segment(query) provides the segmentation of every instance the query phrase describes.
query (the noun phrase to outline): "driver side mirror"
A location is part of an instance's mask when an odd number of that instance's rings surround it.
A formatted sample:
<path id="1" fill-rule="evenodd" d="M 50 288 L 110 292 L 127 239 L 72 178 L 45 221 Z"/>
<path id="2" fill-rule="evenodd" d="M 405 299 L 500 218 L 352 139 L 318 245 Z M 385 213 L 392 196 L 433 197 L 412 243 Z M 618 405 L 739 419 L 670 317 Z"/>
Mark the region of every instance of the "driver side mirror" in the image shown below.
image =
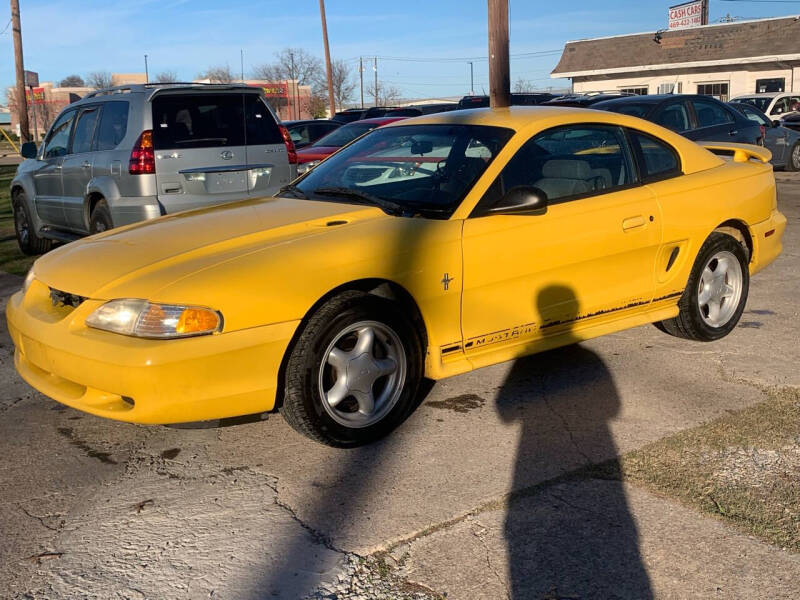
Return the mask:
<path id="1" fill-rule="evenodd" d="M 35 158 L 37 154 L 37 148 L 35 142 L 26 142 L 21 145 L 20 151 L 20 155 L 24 158 L 28 159 Z"/>
<path id="2" fill-rule="evenodd" d="M 516 214 L 535 215 L 542 215 L 547 212 L 548 202 L 547 195 L 541 189 L 531 186 L 517 186 L 512 188 L 493 206 L 486 211 L 485 215 L 512 215 Z"/>
<path id="3" fill-rule="evenodd" d="M 772 127 L 778 127 L 782 125 L 782 124 L 781 120 L 777 119 L 773 119 L 772 122 Z"/>

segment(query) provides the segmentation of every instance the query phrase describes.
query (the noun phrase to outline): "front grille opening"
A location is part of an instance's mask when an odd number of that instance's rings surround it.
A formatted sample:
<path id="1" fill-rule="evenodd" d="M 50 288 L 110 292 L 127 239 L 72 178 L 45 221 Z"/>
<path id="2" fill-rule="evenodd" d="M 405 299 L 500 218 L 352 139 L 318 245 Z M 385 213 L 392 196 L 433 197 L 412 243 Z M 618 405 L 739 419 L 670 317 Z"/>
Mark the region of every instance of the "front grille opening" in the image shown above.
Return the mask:
<path id="1" fill-rule="evenodd" d="M 134 407 L 135 403 L 134 399 L 126 396 L 121 396 L 122 401 L 126 404 L 130 406 L 132 408 Z"/>
<path id="2" fill-rule="evenodd" d="M 50 299 L 54 307 L 67 306 L 76 308 L 86 300 L 86 298 L 81 296 L 58 290 L 50 287 Z"/>

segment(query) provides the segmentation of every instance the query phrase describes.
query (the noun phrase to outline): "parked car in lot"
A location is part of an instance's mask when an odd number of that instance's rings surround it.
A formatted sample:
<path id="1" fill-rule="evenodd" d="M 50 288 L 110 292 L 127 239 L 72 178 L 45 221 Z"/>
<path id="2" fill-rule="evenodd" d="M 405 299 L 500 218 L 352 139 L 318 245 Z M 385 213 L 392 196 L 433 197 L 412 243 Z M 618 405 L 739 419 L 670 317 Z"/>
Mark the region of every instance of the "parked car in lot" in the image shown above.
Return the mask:
<path id="1" fill-rule="evenodd" d="M 800 111 L 800 93 L 795 92 L 791 93 L 785 92 L 772 92 L 770 93 L 760 93 L 738 96 L 730 100 L 732 102 L 751 104 L 767 115 L 771 120 L 779 119 L 784 115 Z"/>
<path id="2" fill-rule="evenodd" d="M 512 106 L 528 106 L 541 104 L 556 97 L 555 95 L 548 93 L 512 93 L 510 98 Z M 462 98 L 458 104 L 458 109 L 484 108 L 490 106 L 490 97 L 487 95 L 469 95 Z"/>
<path id="3" fill-rule="evenodd" d="M 629 97 L 639 97 L 633 94 L 621 92 L 591 92 L 587 93 L 570 94 L 556 97 L 543 103 L 543 104 L 551 106 L 571 107 L 586 108 L 598 103 L 608 100 Z"/>
<path id="4" fill-rule="evenodd" d="M 342 111 L 336 112 L 332 118 L 333 120 L 345 123 L 356 121 L 362 118 L 367 109 L 347 109 Z"/>
<path id="5" fill-rule="evenodd" d="M 297 169 L 299 175 L 304 173 L 335 152 L 361 135 L 375 128 L 405 118 L 403 117 L 382 117 L 384 118 L 364 119 L 346 124 L 320 139 L 313 144 L 302 149 L 297 152 Z"/>
<path id="6" fill-rule="evenodd" d="M 317 119 L 310 120 L 283 121 L 281 125 L 285 126 L 289 133 L 295 148 L 299 149 L 307 146 L 342 126 L 344 122 L 333 120 Z"/>
<path id="7" fill-rule="evenodd" d="M 779 125 L 780 121 L 772 121 L 761 111 L 752 104 L 734 102 L 730 102 L 729 105 L 751 120 L 761 125 L 763 134 L 764 144 L 772 153 L 772 165 L 791 171 L 800 171 L 800 133 Z"/>
<path id="8" fill-rule="evenodd" d="M 775 181 L 766 149 L 727 142 L 709 142 L 714 151 L 734 153 L 727 161 L 681 136 L 647 121 L 611 112 L 550 107 L 515 107 L 436 114 L 389 124 L 363 136 L 282 190 L 277 196 L 187 212 L 75 242 L 39 258 L 5 309 L 18 372 L 27 383 L 59 402 L 96 415 L 135 423 L 170 423 L 207 420 L 278 409 L 300 434 L 342 448 L 369 442 L 389 433 L 414 411 L 422 378 L 438 379 L 651 322 L 678 338 L 711 342 L 734 330 L 746 306 L 750 279 L 779 255 L 787 219 L 777 209 Z"/>
<path id="9" fill-rule="evenodd" d="M 753 144 L 760 144 L 762 140 L 762 131 L 760 125 L 750 120 L 738 111 L 709 96 L 699 95 L 663 94 L 665 95 L 638 95 L 598 102 L 591 108 L 630 115 L 651 121 L 678 133 L 694 141 L 726 141 Z"/>
<path id="10" fill-rule="evenodd" d="M 458 103 L 452 102 L 447 103 L 437 103 L 413 105 L 393 109 L 387 112 L 384 116 L 389 117 L 412 117 L 419 116 L 441 112 L 445 112 L 459 109 Z"/>
<path id="11" fill-rule="evenodd" d="M 242 85 L 152 84 L 116 87 L 94 92 L 65 108 L 55 120 L 38 150 L 32 141 L 20 149 L 24 157 L 10 186 L 17 238 L 22 252 L 35 255 L 49 250 L 53 240 L 69 241 L 94 233 L 170 213 L 246 198 L 273 194 L 296 176 L 294 149 L 286 129 L 281 128 L 259 89 Z"/>

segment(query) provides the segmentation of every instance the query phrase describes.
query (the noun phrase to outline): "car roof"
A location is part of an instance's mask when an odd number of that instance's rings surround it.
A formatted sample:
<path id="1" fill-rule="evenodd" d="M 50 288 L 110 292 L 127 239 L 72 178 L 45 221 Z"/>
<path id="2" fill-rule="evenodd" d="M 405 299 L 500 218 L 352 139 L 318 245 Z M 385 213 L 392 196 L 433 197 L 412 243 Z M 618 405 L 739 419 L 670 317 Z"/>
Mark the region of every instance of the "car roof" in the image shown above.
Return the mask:
<path id="1" fill-rule="evenodd" d="M 773 98 L 785 95 L 791 95 L 791 92 L 763 92 L 761 93 L 744 94 L 735 97 L 734 100 L 738 98 Z"/>
<path id="2" fill-rule="evenodd" d="M 382 125 L 405 119 L 407 117 L 374 117 L 376 118 L 371 118 L 354 121 L 343 126 L 349 125 L 360 124 L 371 124 Z"/>

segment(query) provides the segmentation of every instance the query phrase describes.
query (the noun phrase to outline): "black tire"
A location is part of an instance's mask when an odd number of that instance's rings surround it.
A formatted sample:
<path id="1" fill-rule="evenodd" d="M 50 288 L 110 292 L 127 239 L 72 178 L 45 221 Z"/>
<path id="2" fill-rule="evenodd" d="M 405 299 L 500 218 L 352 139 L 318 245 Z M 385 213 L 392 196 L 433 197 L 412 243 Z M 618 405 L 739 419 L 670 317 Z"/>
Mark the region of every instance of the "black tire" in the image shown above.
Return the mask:
<path id="1" fill-rule="evenodd" d="M 89 226 L 90 234 L 94 234 L 106 231 L 111 229 L 114 227 L 110 211 L 107 202 L 104 200 L 99 200 L 96 204 L 90 216 L 90 221 Z"/>
<path id="2" fill-rule="evenodd" d="M 393 302 L 359 291 L 347 291 L 334 297 L 321 306 L 302 327 L 286 363 L 284 400 L 279 410 L 289 425 L 300 433 L 318 442 L 335 447 L 356 447 L 382 438 L 403 422 L 415 410 L 423 371 L 423 349 L 419 333 L 410 320 Z M 360 428 L 346 426 L 336 421 L 324 407 L 320 387 L 320 374 L 329 347 L 340 333 L 352 325 L 365 321 L 376 322 L 393 330 L 401 342 L 406 360 L 405 378 L 398 384 L 399 395 L 391 410 L 377 422 Z"/>
<path id="3" fill-rule="evenodd" d="M 27 204 L 25 193 L 20 191 L 15 194 L 13 198 L 12 205 L 14 216 L 15 231 L 19 248 L 25 254 L 30 256 L 43 254 L 49 251 L 52 247 L 54 241 L 39 236 L 34 227 Z"/>
<path id="4" fill-rule="evenodd" d="M 786 171 L 800 171 L 800 140 L 794 144 L 794 146 L 789 150 L 789 155 L 786 166 Z"/>
<path id="5" fill-rule="evenodd" d="M 723 338 L 735 328 L 744 310 L 749 290 L 748 253 L 741 243 L 730 235 L 714 231 L 703 244 L 696 259 L 686 287 L 679 302 L 679 314 L 675 318 L 655 323 L 656 328 L 677 337 L 698 341 L 710 342 Z M 713 326 L 706 322 L 699 300 L 699 288 L 703 271 L 709 261 L 720 252 L 727 252 L 734 255 L 741 270 L 741 291 L 735 309 L 727 320 L 718 326 Z"/>

